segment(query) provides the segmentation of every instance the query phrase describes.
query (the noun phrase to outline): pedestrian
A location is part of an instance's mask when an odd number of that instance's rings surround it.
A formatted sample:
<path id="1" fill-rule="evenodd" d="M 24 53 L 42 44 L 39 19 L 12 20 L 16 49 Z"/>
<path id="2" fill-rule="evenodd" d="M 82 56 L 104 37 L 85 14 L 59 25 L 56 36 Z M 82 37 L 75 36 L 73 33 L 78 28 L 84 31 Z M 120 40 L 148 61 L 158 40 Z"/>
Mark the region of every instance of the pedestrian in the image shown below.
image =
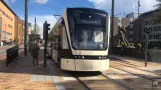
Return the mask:
<path id="1" fill-rule="evenodd" d="M 121 57 L 125 56 L 124 55 L 124 49 L 122 45 L 121 52 Z"/>
<path id="2" fill-rule="evenodd" d="M 31 45 L 31 53 L 33 60 L 33 64 L 35 67 L 37 65 L 38 67 L 38 62 L 39 50 L 40 50 L 39 45 L 35 42 L 34 41 Z M 35 61 L 36 61 L 36 65 L 35 66 Z"/>

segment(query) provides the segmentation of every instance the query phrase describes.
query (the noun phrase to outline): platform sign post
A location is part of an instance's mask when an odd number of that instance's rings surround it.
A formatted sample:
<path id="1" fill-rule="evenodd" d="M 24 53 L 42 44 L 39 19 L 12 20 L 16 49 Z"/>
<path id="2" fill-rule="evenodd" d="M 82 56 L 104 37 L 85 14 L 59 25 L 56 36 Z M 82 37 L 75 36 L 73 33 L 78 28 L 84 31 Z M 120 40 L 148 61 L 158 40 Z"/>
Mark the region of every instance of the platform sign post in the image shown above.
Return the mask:
<path id="1" fill-rule="evenodd" d="M 46 58 L 47 46 L 48 32 L 49 29 L 50 31 L 50 24 L 46 23 L 48 22 L 46 20 L 45 23 L 43 25 L 43 38 L 45 42 L 44 45 L 44 68 L 46 68 Z"/>
<path id="2" fill-rule="evenodd" d="M 149 27 L 146 27 L 144 30 L 144 31 L 146 35 L 145 44 L 145 51 L 144 49 L 145 53 L 145 67 L 147 67 L 148 55 L 148 44 L 150 31 Z"/>

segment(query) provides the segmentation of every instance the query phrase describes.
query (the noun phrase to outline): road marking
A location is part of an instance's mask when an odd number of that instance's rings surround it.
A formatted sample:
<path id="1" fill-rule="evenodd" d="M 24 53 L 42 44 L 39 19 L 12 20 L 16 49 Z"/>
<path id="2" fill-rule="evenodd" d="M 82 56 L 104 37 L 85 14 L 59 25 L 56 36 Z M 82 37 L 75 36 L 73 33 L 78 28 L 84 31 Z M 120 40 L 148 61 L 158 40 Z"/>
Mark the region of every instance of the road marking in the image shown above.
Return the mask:
<path id="1" fill-rule="evenodd" d="M 57 90 L 66 90 L 66 89 L 62 82 L 58 76 L 52 76 L 52 78 Z"/>
<path id="2" fill-rule="evenodd" d="M 31 78 L 30 82 L 31 81 L 39 81 L 37 79 L 37 75 L 32 75 Z"/>
<path id="3" fill-rule="evenodd" d="M 38 81 L 45 81 L 45 79 L 44 75 L 37 75 L 38 77 Z"/>
<path id="4" fill-rule="evenodd" d="M 52 77 L 50 76 L 45 76 L 47 75 L 44 76 L 46 81 L 52 81 Z"/>
<path id="5" fill-rule="evenodd" d="M 62 78 L 65 80 L 76 80 L 74 77 L 66 73 L 62 72 Z"/>
<path id="6" fill-rule="evenodd" d="M 88 78 L 90 80 L 96 80 L 100 79 L 96 76 L 92 76 L 90 77 L 85 77 Z"/>

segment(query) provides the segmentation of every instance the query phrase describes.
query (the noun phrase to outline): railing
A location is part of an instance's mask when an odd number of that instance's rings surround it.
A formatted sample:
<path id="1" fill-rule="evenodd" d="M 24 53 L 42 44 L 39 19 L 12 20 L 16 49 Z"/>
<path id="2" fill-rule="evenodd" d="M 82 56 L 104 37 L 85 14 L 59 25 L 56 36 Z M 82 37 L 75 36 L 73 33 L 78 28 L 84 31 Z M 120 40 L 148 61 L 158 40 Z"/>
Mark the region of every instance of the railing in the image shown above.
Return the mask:
<path id="1" fill-rule="evenodd" d="M 124 52 L 123 50 L 123 55 L 126 56 L 133 57 L 137 58 L 144 59 L 144 50 L 143 49 L 131 48 L 123 48 Z M 121 51 L 122 48 L 120 47 L 113 47 L 113 54 L 120 55 L 121 55 L 122 52 Z"/>
<path id="2" fill-rule="evenodd" d="M 18 57 L 19 48 L 18 47 L 20 46 L 17 46 L 19 45 L 15 46 L 6 50 L 8 51 L 5 53 L 7 53 L 6 56 L 7 54 L 6 62 L 6 66 L 7 66 L 17 57 Z"/>

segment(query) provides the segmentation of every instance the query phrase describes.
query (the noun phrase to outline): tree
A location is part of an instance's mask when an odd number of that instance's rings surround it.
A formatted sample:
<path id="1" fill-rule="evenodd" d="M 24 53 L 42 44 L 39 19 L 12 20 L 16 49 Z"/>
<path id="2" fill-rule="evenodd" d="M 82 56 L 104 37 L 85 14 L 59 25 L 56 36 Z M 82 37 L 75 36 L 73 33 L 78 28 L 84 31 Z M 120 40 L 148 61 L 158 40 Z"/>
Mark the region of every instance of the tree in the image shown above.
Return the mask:
<path id="1" fill-rule="evenodd" d="M 159 2 L 160 3 L 154 6 L 156 6 L 158 11 L 154 13 L 154 18 L 157 22 L 161 23 L 161 0 L 155 0 Z"/>
<path id="2" fill-rule="evenodd" d="M 34 25 L 34 28 L 32 32 L 34 34 L 39 34 L 40 28 L 38 25 Z"/>
<path id="3" fill-rule="evenodd" d="M 48 40 L 52 40 L 54 35 L 54 32 L 51 30 L 48 35 Z"/>

